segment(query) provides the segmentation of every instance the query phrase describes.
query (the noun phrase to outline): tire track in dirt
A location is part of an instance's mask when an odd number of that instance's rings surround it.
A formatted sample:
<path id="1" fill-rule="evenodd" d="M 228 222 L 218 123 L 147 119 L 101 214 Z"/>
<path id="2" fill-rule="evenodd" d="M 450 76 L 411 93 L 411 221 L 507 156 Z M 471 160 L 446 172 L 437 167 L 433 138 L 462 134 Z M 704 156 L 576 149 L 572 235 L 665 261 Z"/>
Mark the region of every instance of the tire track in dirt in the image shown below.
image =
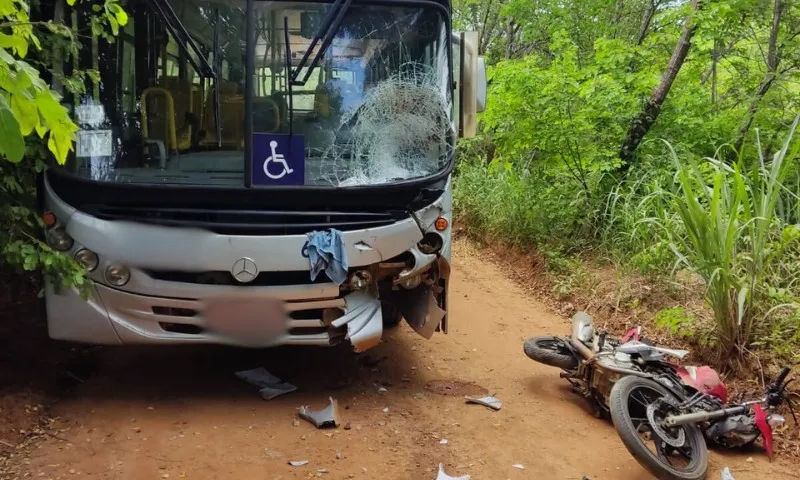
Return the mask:
<path id="1" fill-rule="evenodd" d="M 456 247 L 457 254 L 452 277 L 449 335 L 437 334 L 428 342 L 403 325 L 388 334 L 384 343 L 358 360 L 345 348 L 324 349 L 304 348 L 245 351 L 211 347 L 189 348 L 127 348 L 103 350 L 99 357 L 99 371 L 55 407 L 62 433 L 39 444 L 30 454 L 25 469 L 36 478 L 149 479 L 204 478 L 281 479 L 314 477 L 323 468 L 322 478 L 433 479 L 440 461 L 451 475 L 471 474 L 474 479 L 581 479 L 635 480 L 651 478 L 629 455 L 610 424 L 594 418 L 582 400 L 570 392 L 557 370 L 534 363 L 522 353 L 523 340 L 533 335 L 566 333 L 570 325 L 528 296 L 495 266 Z M 768 462 L 761 452 L 713 457 L 709 478 L 718 477 L 721 466 L 729 465 L 738 480 L 793 478 L 785 464 Z M 263 365 L 273 373 L 299 386 L 299 391 L 265 403 L 252 388 L 232 376 L 235 370 Z M 474 382 L 504 401 L 499 413 L 476 405 L 465 405 L 462 397 L 439 395 L 425 388 L 433 380 Z M 338 399 L 344 423 L 349 421 L 351 429 L 317 430 L 302 420 L 296 425 L 296 408 L 305 404 L 317 408 L 325 406 L 329 395 Z M 288 460 L 310 460 L 306 467 L 290 467 Z M 520 462 L 526 470 L 511 467 Z"/>

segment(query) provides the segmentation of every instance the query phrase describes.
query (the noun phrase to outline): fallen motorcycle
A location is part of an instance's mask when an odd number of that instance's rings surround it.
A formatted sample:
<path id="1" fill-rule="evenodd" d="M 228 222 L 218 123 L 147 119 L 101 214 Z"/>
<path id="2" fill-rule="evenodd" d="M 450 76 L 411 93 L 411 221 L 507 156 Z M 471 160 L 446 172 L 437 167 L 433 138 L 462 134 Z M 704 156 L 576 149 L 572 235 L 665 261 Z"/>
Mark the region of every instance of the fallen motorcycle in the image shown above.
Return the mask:
<path id="1" fill-rule="evenodd" d="M 620 339 L 608 336 L 605 332 L 596 333 L 591 316 L 583 312 L 578 312 L 573 316 L 571 334 L 567 336 L 541 336 L 528 339 L 524 344 L 524 351 L 527 356 L 537 362 L 563 369 L 560 376 L 570 382 L 574 391 L 588 400 L 599 417 L 610 418 L 609 399 L 612 388 L 617 381 L 626 376 L 634 374 L 657 374 L 661 371 L 675 369 L 673 365 L 665 361 L 666 356 L 682 359 L 688 352 L 657 347 L 641 337 L 641 328 L 634 328 Z M 642 361 L 633 362 L 631 354 L 626 353 L 626 349 L 632 349 Z"/>
<path id="2" fill-rule="evenodd" d="M 752 443 L 761 436 L 767 453 L 772 458 L 772 428 L 785 424 L 785 419 L 773 410 L 786 401 L 794 417 L 793 408 L 785 393 L 789 368 L 784 368 L 775 381 L 768 388 L 763 398 L 741 403 L 727 403 L 727 391 L 717 374 L 710 368 L 679 367 L 672 371 L 640 373 L 623 378 L 613 386 L 610 397 L 610 407 L 612 420 L 625 446 L 638 462 L 657 478 L 664 480 L 697 480 L 706 478 L 708 467 L 707 441 L 726 447 L 738 447 Z M 641 361 L 637 354 L 632 354 L 633 362 Z"/>

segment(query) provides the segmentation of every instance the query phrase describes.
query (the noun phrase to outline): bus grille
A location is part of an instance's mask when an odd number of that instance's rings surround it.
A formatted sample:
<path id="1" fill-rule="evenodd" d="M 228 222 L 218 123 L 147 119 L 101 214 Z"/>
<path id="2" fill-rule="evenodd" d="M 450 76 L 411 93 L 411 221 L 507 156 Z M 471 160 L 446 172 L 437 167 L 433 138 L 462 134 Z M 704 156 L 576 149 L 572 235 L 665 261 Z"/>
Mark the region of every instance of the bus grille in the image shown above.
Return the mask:
<path id="1" fill-rule="evenodd" d="M 398 211 L 373 213 L 369 212 L 288 211 L 267 211 L 263 210 L 184 208 L 157 208 L 110 206 L 106 205 L 88 205 L 82 209 L 87 213 L 104 220 L 124 220 L 169 226 L 205 229 L 219 234 L 240 235 L 279 235 L 302 234 L 316 230 L 337 229 L 343 231 L 349 231 L 386 226 L 408 217 L 409 213 Z"/>

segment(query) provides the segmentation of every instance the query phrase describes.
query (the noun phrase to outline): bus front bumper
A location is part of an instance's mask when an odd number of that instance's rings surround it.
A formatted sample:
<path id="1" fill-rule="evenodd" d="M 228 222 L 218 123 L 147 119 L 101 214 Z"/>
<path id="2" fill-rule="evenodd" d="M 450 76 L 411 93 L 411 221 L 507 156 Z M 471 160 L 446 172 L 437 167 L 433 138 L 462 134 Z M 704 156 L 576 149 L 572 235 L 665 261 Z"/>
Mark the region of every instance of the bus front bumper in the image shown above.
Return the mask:
<path id="1" fill-rule="evenodd" d="M 49 335 L 53 339 L 95 344 L 223 344 L 242 347 L 269 347 L 281 345 L 308 345 L 329 346 L 348 340 L 358 353 L 379 345 L 383 332 L 384 324 L 380 299 L 368 292 L 359 290 L 340 294 L 340 286 L 330 283 L 252 287 L 247 289 L 247 298 L 281 302 L 287 317 L 285 326 L 279 334 L 261 339 L 234 337 L 208 327 L 204 311 L 210 301 L 228 296 L 240 298 L 243 290 L 235 286 L 194 285 L 173 283 L 166 289 L 170 296 L 158 296 L 124 291 L 91 281 L 88 299 L 84 299 L 76 289 L 62 289 L 58 292 L 50 282 L 46 286 L 46 303 Z M 405 293 L 408 304 L 416 304 L 414 311 L 403 311 L 408 323 L 419 333 L 428 339 L 442 325 L 446 306 L 437 304 L 434 293 L 423 286 Z M 440 257 L 439 268 L 449 269 L 448 261 Z M 267 315 L 258 322 L 271 322 Z"/>

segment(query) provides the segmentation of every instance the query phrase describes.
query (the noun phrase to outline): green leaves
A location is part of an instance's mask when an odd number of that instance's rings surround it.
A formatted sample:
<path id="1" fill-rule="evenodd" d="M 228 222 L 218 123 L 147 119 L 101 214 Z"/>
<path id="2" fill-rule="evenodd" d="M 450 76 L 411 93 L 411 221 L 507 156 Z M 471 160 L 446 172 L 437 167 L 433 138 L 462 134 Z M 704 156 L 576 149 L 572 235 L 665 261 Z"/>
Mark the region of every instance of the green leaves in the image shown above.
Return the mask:
<path id="1" fill-rule="evenodd" d="M 0 0 L 0 22 L 5 26 L 0 33 L 0 200 L 0 260 L 5 268 L 15 268 L 21 272 L 41 271 L 44 276 L 58 285 L 79 288 L 84 295 L 88 294 L 85 270 L 68 255 L 53 250 L 41 240 L 42 224 L 35 209 L 36 175 L 43 170 L 52 158 L 63 165 L 72 149 L 77 129 L 60 97 L 39 75 L 39 69 L 48 70 L 55 78 L 59 78 L 68 93 L 84 93 L 86 78 L 99 83 L 99 72 L 74 70 L 69 78 L 64 78 L 52 67 L 57 63 L 67 63 L 79 50 L 79 45 L 70 28 L 57 22 L 31 22 L 27 3 L 21 0 Z M 116 0 L 107 0 L 92 20 L 93 31 L 109 41 L 114 41 L 107 31 L 118 33 L 119 27 L 127 24 L 129 18 Z M 38 53 L 30 63 L 25 59 L 32 48 Z M 75 0 L 67 0 L 67 5 L 74 5 Z"/>
<path id="2" fill-rule="evenodd" d="M 5 97 L 0 94 L 0 154 L 4 155 L 11 162 L 16 163 L 22 160 L 24 154 L 25 148 L 24 140 L 21 132 L 20 125 L 15 116 Z"/>

